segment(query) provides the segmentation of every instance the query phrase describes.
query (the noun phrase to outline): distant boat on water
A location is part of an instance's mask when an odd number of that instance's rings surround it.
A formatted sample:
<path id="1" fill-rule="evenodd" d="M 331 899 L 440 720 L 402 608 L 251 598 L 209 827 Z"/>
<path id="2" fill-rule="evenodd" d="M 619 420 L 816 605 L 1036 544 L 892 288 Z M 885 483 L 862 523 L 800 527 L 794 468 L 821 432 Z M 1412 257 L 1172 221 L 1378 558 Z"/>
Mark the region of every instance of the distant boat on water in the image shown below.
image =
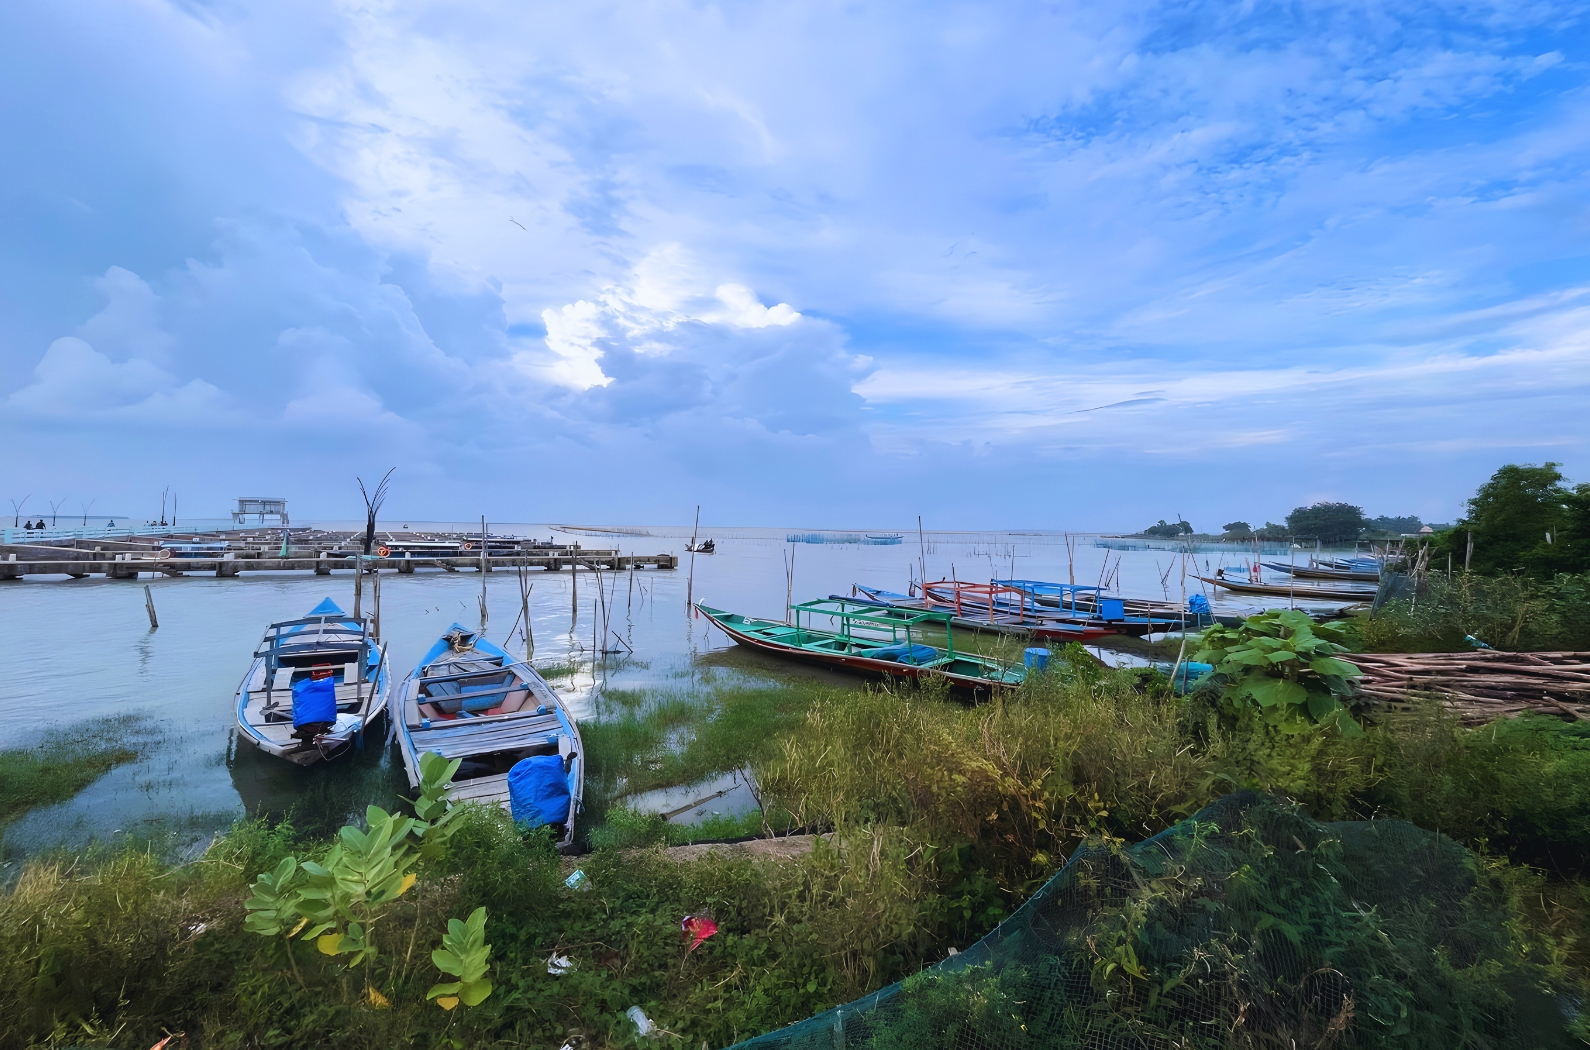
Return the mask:
<path id="1" fill-rule="evenodd" d="M 235 694 L 236 718 L 240 737 L 268 754 L 305 766 L 334 758 L 354 745 L 386 711 L 389 681 L 384 649 L 370 634 L 368 621 L 348 615 L 327 597 L 305 617 L 270 624 L 256 649 L 250 668 Z"/>

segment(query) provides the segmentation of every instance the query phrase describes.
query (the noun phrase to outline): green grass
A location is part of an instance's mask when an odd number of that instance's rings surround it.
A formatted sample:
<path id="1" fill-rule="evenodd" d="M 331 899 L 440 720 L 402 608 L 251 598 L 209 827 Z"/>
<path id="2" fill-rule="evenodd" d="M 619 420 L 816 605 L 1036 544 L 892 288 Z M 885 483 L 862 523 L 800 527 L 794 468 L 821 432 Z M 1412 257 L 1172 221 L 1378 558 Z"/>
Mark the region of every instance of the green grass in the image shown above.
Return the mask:
<path id="1" fill-rule="evenodd" d="M 619 805 L 625 796 L 698 783 L 711 777 L 755 765 L 773 754 L 777 737 L 800 723 L 814 703 L 837 692 L 832 687 L 802 682 L 762 683 L 708 676 L 691 686 L 646 693 L 609 689 L 595 719 L 582 723 L 581 732 L 587 753 L 586 814 L 591 826 L 599 828 L 610 806 Z"/>
<path id="2" fill-rule="evenodd" d="M 973 708 L 930 689 L 767 684 L 719 673 L 652 692 L 613 693 L 582 727 L 591 764 L 588 780 L 605 811 L 588 834 L 597 851 L 578 859 L 590 888 L 573 892 L 545 833 L 516 830 L 500 810 L 472 810 L 445 855 L 420 861 L 417 885 L 380 924 L 381 963 L 352 974 L 303 943 L 289 960 L 282 943 L 242 929 L 248 883 L 287 853 L 311 860 L 329 848 L 325 835 L 262 820 L 244 822 L 196 863 L 175 866 L 140 848 L 33 858 L 0 896 L 0 1046 L 150 1046 L 168 1031 L 187 1031 L 190 1045 L 344 1047 L 637 1046 L 626 1009 L 638 1005 L 681 1046 L 724 1046 L 905 978 L 990 929 L 1089 841 L 1110 851 L 1150 836 L 1239 786 L 1284 794 L 1329 820 L 1400 816 L 1488 852 L 1472 862 L 1521 886 L 1505 915 L 1532 951 L 1585 993 L 1590 987 L 1590 890 L 1563 875 L 1581 870 L 1590 853 L 1587 742 L 1576 729 L 1523 720 L 1467 730 L 1436 712 L 1370 726 L 1356 739 L 1326 729 L 1294 734 L 1146 687 L 1134 676 L 1084 665 L 1034 676 L 1017 694 Z M 831 831 L 807 857 L 773 863 L 716 854 L 681 862 L 661 846 L 756 831 L 762 813 L 677 827 L 622 806 L 624 793 L 688 783 L 748 766 L 774 819 Z M 429 956 L 447 920 L 486 906 L 495 990 L 480 1008 L 447 1014 L 424 999 L 437 974 Z M 679 922 L 709 910 L 720 933 L 686 954 Z M 1521 866 L 1546 841 L 1556 882 Z M 575 960 L 575 971 L 557 978 L 545 971 L 553 951 Z M 392 1003 L 371 1007 L 366 979 Z M 1142 991 L 1118 972 L 1109 980 Z"/>
<path id="3" fill-rule="evenodd" d="M 143 724 L 136 719 L 124 718 L 53 733 L 32 747 L 0 751 L 0 825 L 13 820 L 28 810 L 68 800 L 117 766 L 137 760 L 142 752 L 139 730 Z"/>

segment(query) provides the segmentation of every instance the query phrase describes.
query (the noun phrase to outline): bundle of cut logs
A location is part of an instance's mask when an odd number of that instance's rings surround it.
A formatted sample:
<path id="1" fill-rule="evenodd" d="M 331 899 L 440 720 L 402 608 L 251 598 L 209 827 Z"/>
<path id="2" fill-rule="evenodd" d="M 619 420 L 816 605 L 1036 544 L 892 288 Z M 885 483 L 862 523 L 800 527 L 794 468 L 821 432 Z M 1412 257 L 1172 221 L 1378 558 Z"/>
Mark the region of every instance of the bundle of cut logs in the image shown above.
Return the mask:
<path id="1" fill-rule="evenodd" d="M 1484 724 L 1498 718 L 1530 712 L 1576 720 L 1590 720 L 1590 652 L 1542 652 L 1518 653 L 1484 650 L 1459 653 L 1385 654 L 1352 654 L 1345 656 L 1364 672 L 1357 682 L 1358 694 L 1370 702 L 1402 709 L 1420 698 L 1434 698 L 1468 725 Z"/>

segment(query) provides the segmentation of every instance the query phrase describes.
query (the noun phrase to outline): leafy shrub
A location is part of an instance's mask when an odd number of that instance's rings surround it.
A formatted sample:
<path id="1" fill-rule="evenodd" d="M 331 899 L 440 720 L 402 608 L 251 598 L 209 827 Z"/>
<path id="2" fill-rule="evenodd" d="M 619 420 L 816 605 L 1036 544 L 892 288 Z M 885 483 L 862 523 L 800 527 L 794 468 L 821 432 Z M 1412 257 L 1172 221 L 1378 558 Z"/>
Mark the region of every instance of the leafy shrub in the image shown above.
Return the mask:
<path id="1" fill-rule="evenodd" d="M 1193 661 L 1211 663 L 1225 704 L 1234 709 L 1242 705 L 1256 705 L 1264 721 L 1285 731 L 1305 732 L 1311 724 L 1332 725 L 1351 735 L 1360 731 L 1345 707 L 1351 692 L 1350 679 L 1360 673 L 1354 665 L 1336 657 L 1347 650 L 1342 629 L 1330 624 L 1317 624 L 1303 611 L 1274 610 L 1250 617 L 1239 627 L 1214 626 L 1202 633 Z"/>

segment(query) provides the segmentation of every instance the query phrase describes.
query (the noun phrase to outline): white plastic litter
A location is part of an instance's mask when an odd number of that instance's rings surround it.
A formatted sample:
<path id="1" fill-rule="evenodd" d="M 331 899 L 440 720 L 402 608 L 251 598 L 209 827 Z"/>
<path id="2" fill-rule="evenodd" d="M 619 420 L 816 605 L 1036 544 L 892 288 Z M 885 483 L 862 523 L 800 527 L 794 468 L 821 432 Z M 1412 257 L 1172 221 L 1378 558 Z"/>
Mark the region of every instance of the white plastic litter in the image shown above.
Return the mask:
<path id="1" fill-rule="evenodd" d="M 576 969 L 576 963 L 569 957 L 555 952 L 547 959 L 547 972 L 554 976 L 562 976 Z"/>
<path id="2" fill-rule="evenodd" d="M 583 871 L 577 868 L 565 881 L 565 885 L 572 890 L 577 890 L 585 887 L 589 880 Z"/>
<path id="3" fill-rule="evenodd" d="M 656 1029 L 654 1024 L 638 1006 L 631 1006 L 626 1012 L 627 1016 L 636 1024 L 639 1035 L 644 1037 L 653 1034 Z"/>

